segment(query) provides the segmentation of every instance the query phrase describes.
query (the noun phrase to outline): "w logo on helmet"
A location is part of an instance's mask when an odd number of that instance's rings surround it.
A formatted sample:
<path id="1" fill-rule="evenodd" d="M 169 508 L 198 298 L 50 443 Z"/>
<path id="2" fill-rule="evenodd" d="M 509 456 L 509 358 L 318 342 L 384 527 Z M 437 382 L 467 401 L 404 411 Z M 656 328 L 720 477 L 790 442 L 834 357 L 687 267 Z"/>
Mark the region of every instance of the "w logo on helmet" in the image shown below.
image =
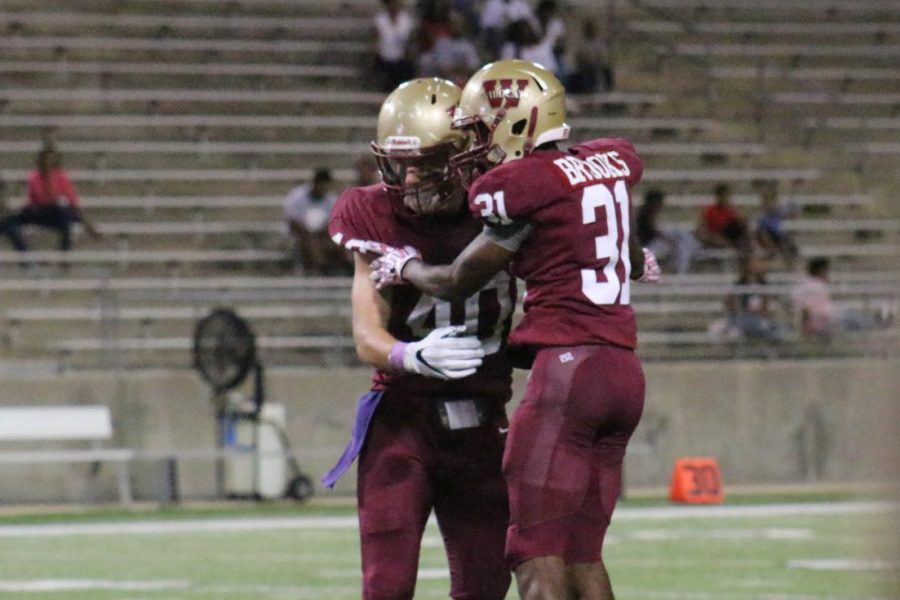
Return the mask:
<path id="1" fill-rule="evenodd" d="M 504 99 L 506 107 L 513 108 L 518 106 L 521 96 L 528 84 L 528 79 L 502 79 L 498 80 L 487 80 L 483 82 L 483 88 L 491 108 L 499 108 L 504 105 Z"/>

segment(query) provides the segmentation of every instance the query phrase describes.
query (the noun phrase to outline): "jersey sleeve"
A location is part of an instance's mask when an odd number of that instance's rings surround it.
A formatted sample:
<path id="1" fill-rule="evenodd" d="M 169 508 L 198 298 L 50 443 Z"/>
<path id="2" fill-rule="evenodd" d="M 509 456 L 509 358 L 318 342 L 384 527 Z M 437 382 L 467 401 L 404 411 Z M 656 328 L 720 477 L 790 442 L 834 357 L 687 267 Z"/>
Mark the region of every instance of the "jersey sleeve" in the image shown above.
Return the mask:
<path id="1" fill-rule="evenodd" d="M 632 143 L 622 138 L 617 138 L 614 143 L 619 147 L 617 151 L 621 160 L 626 163 L 630 172 L 626 179 L 629 187 L 633 187 L 639 183 L 643 174 L 643 163 Z"/>
<path id="2" fill-rule="evenodd" d="M 474 182 L 469 193 L 469 208 L 472 215 L 482 220 L 487 227 L 505 226 L 517 221 L 526 221 L 546 204 L 549 197 L 548 191 L 555 182 L 542 163 L 525 159 L 500 166 L 482 176 Z"/>
<path id="3" fill-rule="evenodd" d="M 372 225 L 371 220 L 367 219 L 362 209 L 367 200 L 365 192 L 362 188 L 352 187 L 344 191 L 336 201 L 330 215 L 328 229 L 329 235 L 334 242 L 343 248 L 358 252 L 366 241 L 379 241 L 379 233 Z"/>

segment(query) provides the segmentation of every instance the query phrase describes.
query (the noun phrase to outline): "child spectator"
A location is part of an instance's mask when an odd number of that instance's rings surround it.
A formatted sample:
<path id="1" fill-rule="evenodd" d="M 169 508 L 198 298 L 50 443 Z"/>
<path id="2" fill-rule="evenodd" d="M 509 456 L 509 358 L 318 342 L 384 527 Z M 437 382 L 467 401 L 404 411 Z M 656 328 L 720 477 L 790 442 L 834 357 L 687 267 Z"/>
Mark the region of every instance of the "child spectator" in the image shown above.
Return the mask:
<path id="1" fill-rule="evenodd" d="M 776 320 L 773 308 L 773 297 L 757 289 L 767 284 L 766 276 L 767 268 L 766 262 L 759 256 L 752 254 L 743 259 L 739 277 L 735 284 L 739 291 L 725 298 L 725 307 L 729 325 L 739 331 L 744 337 L 778 341 L 784 339 L 787 328 Z"/>
<path id="2" fill-rule="evenodd" d="M 789 232 L 785 230 L 784 222 L 790 215 L 790 211 L 780 204 L 777 193 L 774 189 L 768 189 L 761 194 L 761 213 L 756 222 L 756 242 L 769 256 L 780 255 L 788 268 L 793 268 L 798 252 L 797 246 Z"/>

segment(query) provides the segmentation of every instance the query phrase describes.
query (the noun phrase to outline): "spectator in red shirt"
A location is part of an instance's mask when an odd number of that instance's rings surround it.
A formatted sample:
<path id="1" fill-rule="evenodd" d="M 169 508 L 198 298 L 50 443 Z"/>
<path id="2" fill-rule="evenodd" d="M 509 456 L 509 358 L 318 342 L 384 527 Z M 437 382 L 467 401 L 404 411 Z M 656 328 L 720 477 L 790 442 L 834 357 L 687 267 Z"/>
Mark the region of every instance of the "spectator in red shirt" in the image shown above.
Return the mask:
<path id="1" fill-rule="evenodd" d="M 19 211 L 11 214 L 0 221 L 0 233 L 7 235 L 15 248 L 20 251 L 28 250 L 20 229 L 24 225 L 35 225 L 57 230 L 60 235 L 60 249 L 66 251 L 71 250 L 71 228 L 74 222 L 80 222 L 92 237 L 97 238 L 101 236 L 94 226 L 85 216 L 80 206 L 78 195 L 66 171 L 62 168 L 59 154 L 53 148 L 47 147 L 38 152 L 36 169 L 29 174 L 27 185 L 28 203 Z"/>
<path id="2" fill-rule="evenodd" d="M 714 190 L 714 202 L 703 209 L 696 233 L 696 237 L 707 247 L 721 248 L 734 247 L 743 254 L 748 254 L 751 249 L 751 241 L 745 219 L 730 203 L 731 189 L 727 183 L 719 183 Z"/>

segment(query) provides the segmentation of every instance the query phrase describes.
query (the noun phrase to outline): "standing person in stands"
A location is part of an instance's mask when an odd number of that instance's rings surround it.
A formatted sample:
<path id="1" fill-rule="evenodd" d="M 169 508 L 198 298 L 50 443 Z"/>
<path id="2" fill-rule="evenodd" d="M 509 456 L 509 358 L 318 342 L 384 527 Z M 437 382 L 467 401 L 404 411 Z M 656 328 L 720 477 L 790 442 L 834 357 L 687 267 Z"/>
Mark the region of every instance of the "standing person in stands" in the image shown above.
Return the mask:
<path id="1" fill-rule="evenodd" d="M 449 81 L 431 78 L 408 81 L 391 93 L 381 107 L 373 149 L 381 168 L 383 183 L 344 190 L 334 210 L 329 229 L 335 242 L 353 254 L 354 272 L 352 292 L 353 332 L 359 359 L 375 368 L 372 389 L 360 399 L 352 441 L 324 483 L 330 487 L 359 455 L 357 486 L 364 600 L 412 599 L 416 584 L 420 547 L 425 524 L 432 510 L 437 518 L 450 566 L 450 596 L 455 599 L 503 600 L 512 581 L 503 556 L 509 505 L 500 466 L 507 423 L 504 406 L 511 396 L 511 368 L 506 358 L 506 339 L 516 298 L 515 284 L 508 272 L 500 272 L 460 300 L 448 303 L 406 286 L 379 293 L 370 279 L 371 244 L 416 245 L 430 261 L 448 261 L 482 230 L 480 222 L 465 210 L 465 190 L 451 177 L 447 159 L 463 147 L 464 135 L 450 128 L 460 89 Z"/>
<path id="2" fill-rule="evenodd" d="M 388 92 L 404 81 L 412 77 L 415 69 L 414 62 L 410 60 L 410 42 L 414 26 L 413 18 L 404 6 L 403 0 L 382 0 L 383 9 L 374 16 L 376 55 L 374 69 L 381 91 Z"/>
<path id="3" fill-rule="evenodd" d="M 564 91 L 556 77 L 545 68 L 519 59 L 488 64 L 475 74 L 464 87 L 454 125 L 468 132 L 474 144 L 451 161 L 460 173 L 477 175 L 469 189 L 469 210 L 484 221 L 484 230 L 452 261 L 426 257 L 427 265 L 414 247 L 385 249 L 385 254 L 373 263 L 372 277 L 380 287 L 399 285 L 396 294 L 410 283 L 429 295 L 449 300 L 467 297 L 507 268 L 526 285 L 525 316 L 508 340 L 521 366 L 532 366 L 525 396 L 512 418 L 504 458 L 504 474 L 510 494 L 510 522 L 505 549 L 509 566 L 515 571 L 520 597 L 526 600 L 578 598 L 612 600 L 613 592 L 601 555 L 603 539 L 619 494 L 625 448 L 642 414 L 645 380 L 635 351 L 637 322 L 630 304 L 630 280 L 659 280 L 659 271 L 651 252 L 643 251 L 632 232 L 630 190 L 640 180 L 643 166 L 632 145 L 624 139 L 594 139 L 561 151 L 556 144 L 568 138 Z"/>
<path id="4" fill-rule="evenodd" d="M 575 51 L 573 70 L 569 77 L 567 88 L 571 93 L 592 93 L 597 91 L 610 92 L 614 90 L 614 71 L 610 60 L 609 43 L 600 36 L 598 27 L 594 19 L 586 18 L 581 23 L 581 39 Z"/>
<path id="5" fill-rule="evenodd" d="M 76 222 L 80 222 L 91 237 L 97 239 L 101 235 L 82 209 L 77 191 L 62 164 L 61 155 L 48 145 L 37 154 L 36 167 L 29 175 L 27 183 L 28 203 L 21 210 L 12 213 L 0 220 L 0 232 L 8 236 L 17 251 L 27 251 L 27 244 L 21 231 L 22 225 L 35 225 L 55 230 L 59 233 L 59 249 L 65 251 L 70 250 L 72 245 L 71 234 L 72 225 Z"/>

